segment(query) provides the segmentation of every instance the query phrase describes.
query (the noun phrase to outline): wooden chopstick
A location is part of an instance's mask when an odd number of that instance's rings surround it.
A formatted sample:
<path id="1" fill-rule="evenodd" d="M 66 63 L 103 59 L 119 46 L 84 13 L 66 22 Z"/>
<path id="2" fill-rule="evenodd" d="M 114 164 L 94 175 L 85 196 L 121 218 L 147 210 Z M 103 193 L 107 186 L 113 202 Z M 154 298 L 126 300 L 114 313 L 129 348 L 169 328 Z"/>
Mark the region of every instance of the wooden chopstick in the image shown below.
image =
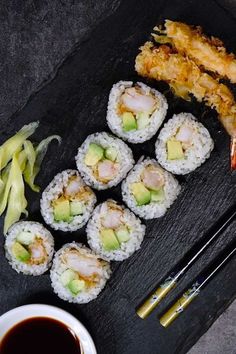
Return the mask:
<path id="1" fill-rule="evenodd" d="M 199 275 L 195 280 L 191 286 L 184 293 L 167 311 L 160 319 L 161 326 L 168 327 L 187 307 L 199 294 L 201 289 L 206 286 L 206 284 L 210 281 L 213 276 L 215 276 L 222 267 L 227 264 L 227 263 L 236 252 L 236 241 L 234 241 L 227 249 L 220 254 L 215 261 L 211 262 L 204 272 Z"/>
<path id="2" fill-rule="evenodd" d="M 145 319 L 155 308 L 167 295 L 177 284 L 190 267 L 200 256 L 219 235 L 234 219 L 236 215 L 236 206 L 225 213 L 220 219 L 209 231 L 204 238 L 204 239 L 199 242 L 190 250 L 179 264 L 169 273 L 167 277 L 148 297 L 137 309 L 136 312 L 140 318 Z"/>

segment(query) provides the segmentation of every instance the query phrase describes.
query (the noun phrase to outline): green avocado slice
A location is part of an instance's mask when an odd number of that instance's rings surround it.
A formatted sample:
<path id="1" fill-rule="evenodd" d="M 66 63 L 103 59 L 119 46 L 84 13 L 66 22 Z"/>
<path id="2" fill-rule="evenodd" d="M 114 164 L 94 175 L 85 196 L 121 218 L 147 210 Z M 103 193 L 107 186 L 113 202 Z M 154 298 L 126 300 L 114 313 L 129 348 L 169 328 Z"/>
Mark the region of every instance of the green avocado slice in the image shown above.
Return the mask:
<path id="1" fill-rule="evenodd" d="M 146 188 L 142 182 L 139 182 L 131 184 L 131 190 L 136 200 L 138 206 L 143 206 L 141 205 L 149 204 L 151 200 L 151 192 Z"/>
<path id="2" fill-rule="evenodd" d="M 182 159 L 184 158 L 184 154 L 181 142 L 173 139 L 171 139 L 167 141 L 167 159 L 170 160 L 175 160 Z"/>
<path id="3" fill-rule="evenodd" d="M 101 146 L 94 143 L 90 143 L 89 146 L 88 150 L 85 156 L 85 160 L 84 161 L 87 166 L 94 166 L 103 158 L 104 154 L 104 150 Z"/>
<path id="4" fill-rule="evenodd" d="M 124 132 L 128 132 L 133 130 L 137 130 L 137 124 L 136 120 L 134 116 L 131 112 L 124 112 L 122 116 L 123 130 Z"/>
<path id="5" fill-rule="evenodd" d="M 120 244 L 113 229 L 103 229 L 100 231 L 100 235 L 103 248 L 106 251 L 111 251 L 116 250 L 120 248 Z"/>
<path id="6" fill-rule="evenodd" d="M 27 249 L 22 246 L 19 242 L 15 242 L 12 247 L 12 252 L 15 258 L 20 261 L 25 263 L 30 260 L 30 254 Z"/>
<path id="7" fill-rule="evenodd" d="M 54 202 L 53 208 L 54 216 L 54 220 L 59 222 L 60 221 L 70 222 L 70 204 L 69 200 L 59 198 L 58 200 Z"/>

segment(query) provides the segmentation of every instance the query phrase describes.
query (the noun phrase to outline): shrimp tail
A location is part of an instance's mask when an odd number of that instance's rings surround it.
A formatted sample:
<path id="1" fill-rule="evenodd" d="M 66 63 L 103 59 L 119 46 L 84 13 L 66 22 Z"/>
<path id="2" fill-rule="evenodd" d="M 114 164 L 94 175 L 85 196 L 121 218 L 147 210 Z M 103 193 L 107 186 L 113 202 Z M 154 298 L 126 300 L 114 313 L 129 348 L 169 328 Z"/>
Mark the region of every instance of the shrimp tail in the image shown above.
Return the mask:
<path id="1" fill-rule="evenodd" d="M 231 140 L 231 170 L 235 170 L 236 168 L 236 137 L 233 137 Z"/>

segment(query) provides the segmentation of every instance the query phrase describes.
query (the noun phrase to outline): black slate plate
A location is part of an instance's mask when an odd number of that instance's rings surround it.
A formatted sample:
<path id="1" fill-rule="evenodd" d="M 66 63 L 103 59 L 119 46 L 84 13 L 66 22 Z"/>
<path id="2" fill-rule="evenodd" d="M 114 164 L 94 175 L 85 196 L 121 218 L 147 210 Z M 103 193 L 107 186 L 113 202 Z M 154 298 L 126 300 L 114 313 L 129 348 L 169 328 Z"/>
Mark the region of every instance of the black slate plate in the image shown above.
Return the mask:
<path id="1" fill-rule="evenodd" d="M 123 263 L 113 263 L 113 275 L 106 288 L 97 300 L 82 306 L 69 305 L 56 297 L 51 290 L 48 274 L 35 278 L 16 274 L 8 265 L 3 253 L 3 236 L 1 240 L 0 256 L 1 261 L 0 278 L 0 313 L 23 304 L 36 302 L 56 305 L 69 311 L 79 318 L 87 327 L 94 339 L 99 353 L 106 354 L 116 353 L 129 354 L 162 354 L 185 353 L 234 298 L 236 293 L 235 273 L 236 265 L 235 259 L 211 282 L 198 298 L 181 317 L 167 331 L 160 326 L 157 317 L 164 309 L 183 289 L 192 279 L 196 273 L 204 267 L 234 235 L 235 222 L 190 271 L 178 289 L 144 322 L 135 315 L 135 307 L 143 298 L 203 235 L 235 201 L 235 186 L 229 170 L 228 148 L 229 140 L 216 118 L 215 113 L 196 103 L 187 103 L 179 99 L 174 98 L 165 85 L 154 83 L 151 84 L 166 93 L 169 105 L 168 118 L 174 113 L 189 111 L 196 115 L 209 130 L 215 142 L 215 148 L 209 160 L 197 170 L 184 178 L 179 179 L 182 185 L 182 193 L 171 209 L 164 218 L 147 222 L 147 234 L 140 251 Z M 74 158 L 77 148 L 89 133 L 108 129 L 105 122 L 106 107 L 109 91 L 113 83 L 121 79 L 137 79 L 134 69 L 134 59 L 138 51 L 138 47 L 147 39 L 153 26 L 166 18 L 182 20 L 189 23 L 202 25 L 207 32 L 223 39 L 229 49 L 235 50 L 234 35 L 236 31 L 235 19 L 214 1 L 187 1 L 173 0 L 169 2 L 145 0 L 139 1 L 127 0 L 122 2 L 115 13 L 99 25 L 96 29 L 65 61 L 59 69 L 55 78 L 34 95 L 23 109 L 15 114 L 1 129 L 1 142 L 12 134 L 25 123 L 39 119 L 41 124 L 34 138 L 38 141 L 49 134 L 58 133 L 63 137 L 63 143 L 59 148 L 55 145 L 51 146 L 38 181 L 44 188 L 56 173 L 63 169 L 75 167 Z M 54 232 L 57 250 L 64 242 L 75 240 L 86 241 L 82 230 L 71 235 Z M 30 219 L 42 221 L 39 212 L 39 196 L 28 191 Z M 142 153 L 154 156 L 154 138 L 149 143 L 132 147 L 137 159 Z M 108 192 L 99 193 L 99 200 L 105 199 L 108 195 L 121 200 L 120 188 L 118 187 Z"/>

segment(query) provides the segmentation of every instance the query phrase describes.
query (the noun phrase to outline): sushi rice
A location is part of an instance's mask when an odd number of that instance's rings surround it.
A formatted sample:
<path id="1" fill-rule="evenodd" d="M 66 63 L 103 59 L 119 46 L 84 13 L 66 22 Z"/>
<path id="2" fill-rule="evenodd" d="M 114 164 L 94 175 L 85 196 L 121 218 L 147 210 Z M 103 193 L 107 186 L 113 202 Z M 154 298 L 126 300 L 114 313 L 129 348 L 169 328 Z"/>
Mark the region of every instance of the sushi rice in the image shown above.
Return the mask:
<path id="1" fill-rule="evenodd" d="M 101 190 L 107 189 L 115 186 L 120 183 L 122 179 L 124 179 L 127 174 L 132 167 L 134 162 L 132 151 L 122 140 L 117 138 L 112 135 L 105 132 L 102 132 L 89 135 L 83 143 L 78 149 L 78 153 L 75 159 L 76 159 L 77 168 L 84 180 L 86 184 L 96 189 Z M 117 167 L 117 171 L 114 177 L 107 181 L 99 180 L 93 172 L 93 169 L 85 164 L 85 158 L 91 144 L 97 145 L 105 150 L 109 148 L 115 150 L 117 155 L 115 163 Z M 102 161 L 108 161 L 107 159 Z"/>
<path id="2" fill-rule="evenodd" d="M 194 170 L 202 164 L 209 156 L 214 147 L 214 143 L 207 129 L 199 122 L 196 119 L 191 113 L 181 113 L 172 117 L 164 126 L 161 130 L 157 139 L 155 147 L 157 160 L 165 169 L 175 174 L 182 175 L 186 174 Z M 182 131 L 182 140 L 185 140 L 189 139 L 188 144 L 184 150 L 183 158 L 175 159 L 168 159 L 167 145 L 167 141 L 176 137 L 178 137 L 178 131 L 179 133 L 182 126 L 186 132 Z M 185 138 L 183 133 L 188 135 Z"/>
<path id="3" fill-rule="evenodd" d="M 144 142 L 152 138 L 156 133 L 160 127 L 163 122 L 165 118 L 168 106 L 166 99 L 161 93 L 154 89 L 140 82 L 136 82 L 135 87 L 132 81 L 119 81 L 118 83 L 114 84 L 110 92 L 107 113 L 107 122 L 109 127 L 113 133 L 123 139 L 135 144 Z M 126 88 L 137 87 L 140 92 L 145 96 L 149 96 L 153 97 L 156 102 L 156 106 L 153 111 L 150 115 L 148 119 L 149 123 L 145 126 L 139 129 L 135 129 L 130 131 L 124 131 L 122 125 L 122 119 L 121 114 L 118 113 L 118 108 L 122 95 L 126 92 Z M 137 100 L 137 104 L 139 104 L 138 99 Z"/>
<path id="4" fill-rule="evenodd" d="M 181 188 L 178 182 L 172 174 L 162 169 L 155 159 L 145 158 L 141 158 L 138 162 L 130 172 L 127 177 L 122 184 L 122 196 L 124 201 L 127 205 L 134 213 L 142 218 L 146 219 L 150 219 L 162 217 L 174 202 L 180 192 Z M 141 183 L 141 176 L 143 172 L 148 166 L 151 166 L 159 171 L 162 176 L 163 182 L 163 199 L 159 202 L 151 202 L 145 205 L 138 205 L 136 200 L 131 190 L 131 186 L 135 183 Z"/>
<path id="5" fill-rule="evenodd" d="M 81 244 L 73 242 L 64 245 L 55 255 L 50 274 L 52 286 L 55 293 L 62 299 L 69 302 L 80 304 L 87 303 L 96 298 L 105 286 L 105 285 L 111 274 L 111 271 L 109 263 L 101 259 L 88 248 Z M 81 274 L 78 272 L 79 268 L 84 272 L 91 272 L 91 264 L 88 263 L 86 268 L 86 257 L 88 262 L 92 261 L 98 263 L 99 267 L 99 276 L 96 282 L 85 286 L 82 290 L 75 294 L 71 293 L 67 283 L 70 279 L 67 280 L 63 279 L 64 275 L 65 274 L 72 271 L 86 284 L 85 277 L 81 277 Z M 81 261 L 78 257 L 82 257 Z"/>
<path id="6" fill-rule="evenodd" d="M 36 276 L 40 275 L 44 273 L 49 269 L 53 255 L 54 251 L 54 240 L 51 234 L 44 226 L 37 222 L 25 221 L 21 221 L 14 224 L 9 230 L 6 236 L 5 245 L 5 249 L 6 257 L 13 269 L 17 271 L 18 273 L 21 272 L 27 275 L 31 275 Z M 30 257 L 27 261 L 22 259 L 16 258 L 16 255 L 14 253 L 14 246 L 16 244 L 22 248 L 23 246 L 23 251 L 26 250 L 30 253 Z M 38 257 L 43 250 L 43 256 L 40 260 Z"/>
<path id="7" fill-rule="evenodd" d="M 80 176 L 77 170 L 68 169 L 58 173 L 47 187 L 42 194 L 40 205 L 41 209 L 41 213 L 46 223 L 56 230 L 61 230 L 66 232 L 70 232 L 75 231 L 79 229 L 85 225 L 89 218 L 94 208 L 96 201 L 96 197 L 94 193 L 84 182 Z M 81 190 L 86 191 L 87 198 L 85 202 L 82 198 L 81 200 L 83 203 L 83 209 L 81 215 L 76 215 L 68 220 L 55 220 L 55 218 L 53 206 L 53 202 L 59 199 L 63 194 L 65 190 L 70 184 L 69 182 L 71 178 L 76 178 L 76 181 L 78 189 L 78 194 Z"/>
<path id="8" fill-rule="evenodd" d="M 127 208 L 122 205 L 118 205 L 116 201 L 109 199 L 96 207 L 87 225 L 86 231 L 89 245 L 93 251 L 100 255 L 103 259 L 108 260 L 122 261 L 130 256 L 139 249 L 145 234 L 145 226 L 141 224 L 141 221 Z M 100 232 L 103 230 L 110 230 L 115 238 L 115 242 L 117 239 L 115 235 L 116 230 L 123 230 L 128 230 L 128 238 L 123 242 L 116 242 L 118 248 L 114 250 L 105 249 L 101 238 Z"/>

